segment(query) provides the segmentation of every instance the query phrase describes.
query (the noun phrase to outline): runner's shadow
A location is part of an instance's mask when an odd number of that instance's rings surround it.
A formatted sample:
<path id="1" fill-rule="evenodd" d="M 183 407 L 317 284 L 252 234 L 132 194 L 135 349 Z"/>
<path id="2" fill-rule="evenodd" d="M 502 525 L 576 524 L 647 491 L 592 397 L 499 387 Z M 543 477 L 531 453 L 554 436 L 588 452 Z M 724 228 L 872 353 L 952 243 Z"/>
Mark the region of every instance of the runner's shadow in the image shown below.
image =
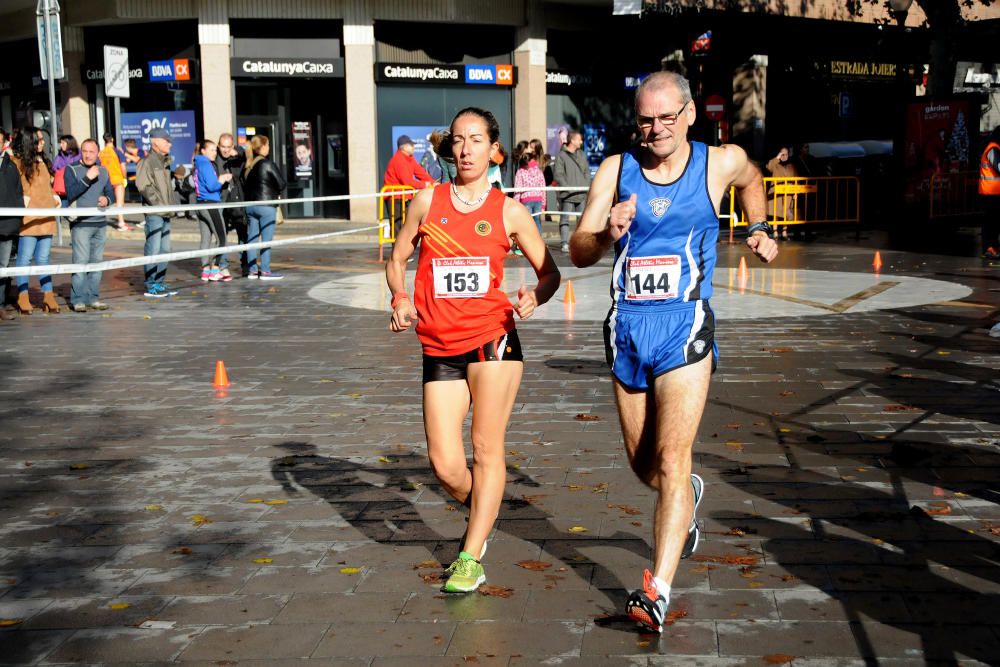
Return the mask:
<path id="1" fill-rule="evenodd" d="M 271 474 L 289 496 L 307 492 L 322 498 L 334 508 L 347 523 L 368 539 L 379 544 L 396 546 L 407 544 L 424 546 L 442 562 L 448 562 L 457 557 L 460 538 L 445 536 L 422 516 L 417 504 L 432 506 L 443 501 L 462 512 L 467 511 L 441 491 L 425 456 L 412 453 L 390 454 L 375 464 L 319 455 L 315 445 L 302 442 L 287 442 L 277 445 L 290 453 L 272 460 Z M 507 495 L 502 503 L 498 531 L 531 544 L 542 552 L 563 562 L 575 575 L 594 586 L 598 581 L 602 590 L 611 589 L 609 596 L 619 609 L 624 607 L 623 585 L 613 572 L 587 556 L 581 549 L 597 546 L 615 546 L 644 557 L 649 558 L 649 547 L 634 535 L 618 531 L 609 537 L 577 537 L 573 539 L 552 523 L 553 516 L 524 499 Z M 508 488 L 538 488 L 539 484 L 519 471 L 508 470 Z M 430 583 L 440 581 L 432 576 L 424 579 Z M 614 608 L 602 610 L 607 614 L 616 613 Z"/>
<path id="2" fill-rule="evenodd" d="M 870 660 L 878 657 L 877 638 L 863 622 L 864 617 L 918 636 L 925 660 L 943 660 L 951 664 L 965 656 L 995 665 L 999 641 L 986 627 L 995 623 L 995 610 L 1000 608 L 1000 594 L 981 592 L 972 587 L 978 579 L 1000 584 L 1000 545 L 956 525 L 934 519 L 921 507 L 911 505 L 905 496 L 863 484 L 852 483 L 813 471 L 790 482 L 787 466 L 741 466 L 736 460 L 703 453 L 699 458 L 705 466 L 729 472 L 741 468 L 750 482 L 729 484 L 764 501 L 782 505 L 790 515 L 809 516 L 814 532 L 784 520 L 730 514 L 716 519 L 736 535 L 761 538 L 764 553 L 796 578 L 838 600 L 852 626 L 861 656 Z M 812 499 L 813 513 L 826 499 L 848 509 L 810 516 L 810 502 L 802 503 L 803 498 Z M 933 506 L 943 513 L 945 504 Z M 773 489 L 765 496 L 758 490 Z"/>

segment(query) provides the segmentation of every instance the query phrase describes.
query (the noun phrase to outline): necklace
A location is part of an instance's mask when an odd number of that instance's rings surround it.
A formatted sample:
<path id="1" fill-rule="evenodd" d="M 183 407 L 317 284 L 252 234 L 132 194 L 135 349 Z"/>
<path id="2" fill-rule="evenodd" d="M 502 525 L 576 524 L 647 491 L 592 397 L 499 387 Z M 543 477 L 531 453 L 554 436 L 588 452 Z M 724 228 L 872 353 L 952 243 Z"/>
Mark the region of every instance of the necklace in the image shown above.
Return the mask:
<path id="1" fill-rule="evenodd" d="M 460 202 L 469 207 L 477 207 L 486 199 L 490 192 L 492 186 L 486 189 L 477 199 L 470 201 L 465 200 L 460 194 L 454 182 L 452 182 L 452 191 L 455 196 Z"/>

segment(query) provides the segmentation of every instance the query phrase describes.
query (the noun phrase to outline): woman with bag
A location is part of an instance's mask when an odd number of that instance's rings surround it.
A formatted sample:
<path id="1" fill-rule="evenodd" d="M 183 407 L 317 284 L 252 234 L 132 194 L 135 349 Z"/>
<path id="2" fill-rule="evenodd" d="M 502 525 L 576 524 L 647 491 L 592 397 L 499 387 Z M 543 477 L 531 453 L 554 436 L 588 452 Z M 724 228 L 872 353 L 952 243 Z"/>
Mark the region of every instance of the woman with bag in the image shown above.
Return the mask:
<path id="1" fill-rule="evenodd" d="M 66 168 L 71 165 L 78 163 L 81 159 L 81 155 L 77 141 L 73 135 L 66 134 L 59 137 L 59 149 L 52 166 L 54 174 L 53 189 L 55 193 L 60 197 L 65 197 L 66 193 L 65 182 L 64 177 Z M 67 201 L 63 201 L 63 207 L 67 205 Z"/>
<path id="2" fill-rule="evenodd" d="M 286 186 L 285 180 L 273 161 L 269 159 L 270 147 L 268 137 L 256 134 L 250 141 L 244 173 L 244 194 L 247 201 L 263 201 L 279 199 Z M 273 205 L 255 205 L 247 207 L 248 231 L 248 243 L 268 242 L 273 240 L 279 209 Z M 284 277 L 279 273 L 271 271 L 270 263 L 271 249 L 267 247 L 260 250 L 252 249 L 247 250 L 248 270 L 247 279 L 279 280 Z"/>
<path id="3" fill-rule="evenodd" d="M 51 164 L 44 152 L 45 138 L 41 130 L 34 127 L 24 127 L 18 134 L 12 145 L 12 161 L 17 167 L 20 174 L 25 208 L 59 208 L 62 202 L 53 190 Z M 33 257 L 36 267 L 49 265 L 49 259 L 56 222 L 53 216 L 24 216 L 19 235 L 16 267 L 28 267 Z M 42 309 L 46 312 L 60 313 L 60 308 L 54 295 L 51 275 L 41 275 L 39 279 L 43 297 Z M 33 309 L 29 296 L 29 276 L 16 276 L 18 291 L 17 309 L 23 314 L 31 314 Z"/>

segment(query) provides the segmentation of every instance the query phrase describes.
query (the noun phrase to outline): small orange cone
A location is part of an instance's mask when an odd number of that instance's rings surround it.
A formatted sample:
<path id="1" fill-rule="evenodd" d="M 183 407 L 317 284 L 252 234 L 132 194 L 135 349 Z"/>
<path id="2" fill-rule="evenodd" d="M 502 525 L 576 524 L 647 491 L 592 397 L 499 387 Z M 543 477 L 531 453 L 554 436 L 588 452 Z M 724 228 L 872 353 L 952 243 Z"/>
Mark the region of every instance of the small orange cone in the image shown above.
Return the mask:
<path id="1" fill-rule="evenodd" d="M 570 281 L 568 279 L 565 292 L 563 302 L 567 304 L 575 304 L 576 302 L 575 294 L 571 279 Z"/>
<path id="2" fill-rule="evenodd" d="M 876 251 L 873 262 L 873 267 L 875 272 L 879 272 L 883 265 L 879 251 Z"/>
<path id="3" fill-rule="evenodd" d="M 215 375 L 213 385 L 214 389 L 224 389 L 229 387 L 230 384 L 223 360 L 218 360 L 216 364 Z"/>
<path id="4" fill-rule="evenodd" d="M 739 280 L 744 281 L 748 278 L 748 269 L 746 263 L 745 257 L 741 257 L 740 262 L 738 267 L 737 276 Z"/>

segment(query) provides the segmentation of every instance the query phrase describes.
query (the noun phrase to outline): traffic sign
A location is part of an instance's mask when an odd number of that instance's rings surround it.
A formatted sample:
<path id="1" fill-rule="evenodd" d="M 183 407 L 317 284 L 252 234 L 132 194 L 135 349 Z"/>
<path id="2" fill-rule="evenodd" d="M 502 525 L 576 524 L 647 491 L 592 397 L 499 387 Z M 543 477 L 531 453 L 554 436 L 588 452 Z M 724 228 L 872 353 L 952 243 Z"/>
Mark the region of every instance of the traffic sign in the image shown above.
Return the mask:
<path id="1" fill-rule="evenodd" d="M 128 48 L 104 45 L 104 83 L 106 96 L 130 98 L 129 78 Z"/>
<path id="2" fill-rule="evenodd" d="M 724 118 L 726 109 L 725 99 L 719 95 L 710 95 L 705 102 L 705 111 L 706 117 L 710 120 L 717 122 Z"/>
<path id="3" fill-rule="evenodd" d="M 46 81 L 49 77 L 49 46 L 47 42 L 51 34 L 52 42 L 51 47 L 53 64 L 52 71 L 56 80 L 61 79 L 65 76 L 61 36 L 59 6 L 57 0 L 39 0 L 36 14 L 37 36 L 41 69 L 41 78 Z"/>

